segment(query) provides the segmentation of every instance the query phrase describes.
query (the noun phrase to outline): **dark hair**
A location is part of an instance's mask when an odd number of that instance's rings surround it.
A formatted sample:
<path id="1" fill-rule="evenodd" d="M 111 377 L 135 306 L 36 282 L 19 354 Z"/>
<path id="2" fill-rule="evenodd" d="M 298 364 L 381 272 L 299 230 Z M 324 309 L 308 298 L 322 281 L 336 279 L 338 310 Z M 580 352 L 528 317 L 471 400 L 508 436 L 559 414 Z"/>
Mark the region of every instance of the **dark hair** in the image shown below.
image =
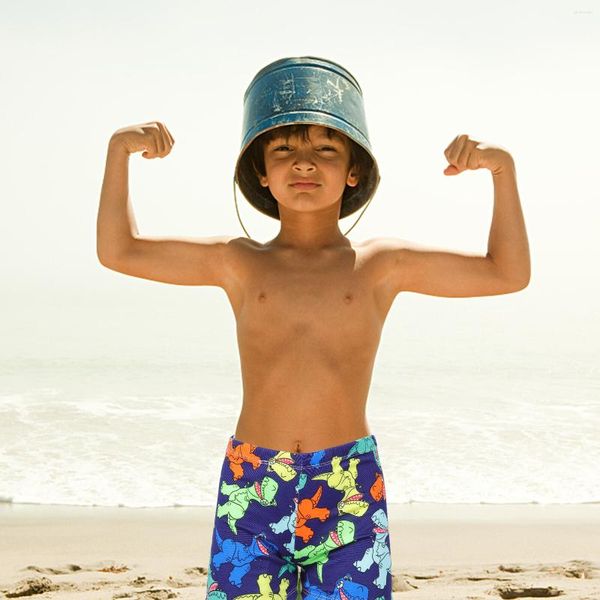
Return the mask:
<path id="1" fill-rule="evenodd" d="M 248 149 L 253 167 L 262 175 L 266 175 L 265 170 L 265 165 L 264 148 L 273 138 L 281 136 L 285 137 L 286 141 L 295 135 L 301 135 L 304 141 L 309 142 L 308 131 L 310 124 L 306 123 L 298 123 L 293 125 L 285 125 L 271 129 L 258 136 L 252 143 Z M 367 153 L 354 141 L 340 131 L 335 130 L 330 127 L 325 127 L 325 132 L 329 139 L 336 137 L 340 139 L 346 139 L 350 144 L 350 166 L 355 168 L 360 174 L 362 165 L 364 171 L 371 166 L 371 161 Z M 364 155 L 366 155 L 366 161 Z"/>
<path id="2" fill-rule="evenodd" d="M 305 142 L 309 140 L 308 130 L 311 124 L 291 124 L 269 130 L 260 135 L 251 143 L 246 152 L 249 160 L 253 167 L 254 171 L 264 176 L 266 172 L 264 160 L 264 149 L 268 142 L 276 137 L 283 136 L 286 140 L 295 135 L 301 135 Z M 356 193 L 372 167 L 373 162 L 367 151 L 343 133 L 332 128 L 324 126 L 329 139 L 336 137 L 347 140 L 350 145 L 350 165 L 358 175 L 359 181 L 356 187 L 346 186 L 344 191 L 342 203 L 348 193 Z M 270 194 L 268 187 L 265 192 Z"/>

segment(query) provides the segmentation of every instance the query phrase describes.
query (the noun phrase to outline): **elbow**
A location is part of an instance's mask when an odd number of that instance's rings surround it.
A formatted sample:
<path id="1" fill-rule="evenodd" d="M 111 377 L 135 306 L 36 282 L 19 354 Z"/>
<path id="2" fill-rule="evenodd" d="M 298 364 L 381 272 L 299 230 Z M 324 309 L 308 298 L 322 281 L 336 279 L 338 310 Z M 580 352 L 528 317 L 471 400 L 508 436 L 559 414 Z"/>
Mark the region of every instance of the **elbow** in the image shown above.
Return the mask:
<path id="1" fill-rule="evenodd" d="M 117 245 L 112 240 L 105 238 L 101 239 L 98 239 L 96 245 L 96 251 L 97 257 L 100 263 L 107 268 L 114 269 L 115 265 L 121 263 L 125 255 L 126 257 L 127 250 L 121 244 Z"/>
<path id="2" fill-rule="evenodd" d="M 509 292 L 515 292 L 520 291 L 528 287 L 530 280 L 530 273 L 526 276 L 515 280 L 511 280 L 509 284 Z"/>
<path id="3" fill-rule="evenodd" d="M 111 268 L 111 264 L 103 254 L 97 253 L 98 260 L 101 265 L 105 267 L 110 269 Z"/>
<path id="4" fill-rule="evenodd" d="M 109 269 L 114 270 L 115 266 L 115 261 L 114 254 L 110 254 L 98 248 L 96 252 L 99 263 L 103 266 Z"/>
<path id="5" fill-rule="evenodd" d="M 104 249 L 99 245 L 101 244 L 97 244 L 96 249 L 96 253 L 98 260 L 103 266 L 107 266 L 108 258 L 106 253 Z"/>

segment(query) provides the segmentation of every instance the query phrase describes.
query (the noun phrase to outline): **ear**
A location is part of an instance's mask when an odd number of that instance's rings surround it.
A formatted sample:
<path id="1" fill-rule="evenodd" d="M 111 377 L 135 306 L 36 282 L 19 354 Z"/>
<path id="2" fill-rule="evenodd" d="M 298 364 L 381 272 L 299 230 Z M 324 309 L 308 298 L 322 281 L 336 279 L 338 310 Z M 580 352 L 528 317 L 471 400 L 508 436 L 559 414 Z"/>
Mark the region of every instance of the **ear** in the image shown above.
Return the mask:
<path id="1" fill-rule="evenodd" d="M 253 169 L 257 178 L 259 182 L 262 187 L 268 187 L 268 181 L 266 176 L 261 174 L 256 168 L 254 164 L 252 165 Z"/>
<path id="2" fill-rule="evenodd" d="M 347 185 L 353 187 L 357 186 L 359 182 L 358 168 L 356 166 L 352 166 L 350 170 L 347 177 Z"/>

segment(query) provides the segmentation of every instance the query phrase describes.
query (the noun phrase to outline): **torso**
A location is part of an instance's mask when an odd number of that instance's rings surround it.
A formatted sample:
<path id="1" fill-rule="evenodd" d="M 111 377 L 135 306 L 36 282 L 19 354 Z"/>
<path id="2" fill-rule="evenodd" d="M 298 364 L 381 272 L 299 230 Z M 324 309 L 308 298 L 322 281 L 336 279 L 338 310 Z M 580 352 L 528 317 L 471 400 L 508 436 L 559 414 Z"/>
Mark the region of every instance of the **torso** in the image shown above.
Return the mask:
<path id="1" fill-rule="evenodd" d="M 269 247 L 249 239 L 239 238 L 235 241 L 235 267 L 226 291 L 236 318 L 243 389 L 242 409 L 235 431 L 235 438 L 264 447 L 295 452 L 309 452 L 354 440 L 369 434 L 365 411 L 374 362 L 385 318 L 393 301 L 393 296 L 383 283 L 381 262 L 368 242 L 307 255 Z"/>

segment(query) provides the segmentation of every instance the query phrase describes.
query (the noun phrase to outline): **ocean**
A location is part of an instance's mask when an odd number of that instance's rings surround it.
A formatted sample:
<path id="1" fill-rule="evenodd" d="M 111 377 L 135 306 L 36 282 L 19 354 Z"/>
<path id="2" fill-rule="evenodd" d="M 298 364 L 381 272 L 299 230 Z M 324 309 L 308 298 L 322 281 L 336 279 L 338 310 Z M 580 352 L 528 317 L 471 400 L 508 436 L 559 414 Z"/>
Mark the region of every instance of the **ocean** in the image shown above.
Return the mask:
<path id="1" fill-rule="evenodd" d="M 228 438 L 234 431 L 241 404 L 241 379 L 234 347 L 229 355 L 204 353 L 201 360 L 184 362 L 176 357 L 160 356 L 64 357 L 4 357 L 0 369 L 0 502 L 141 507 L 212 505 L 215 500 L 221 463 Z M 384 359 L 376 362 L 367 409 L 368 423 L 379 444 L 388 503 L 426 502 L 449 503 L 600 503 L 600 403 L 598 366 L 591 363 L 532 356 L 530 352 L 490 362 L 489 355 L 473 351 L 447 352 L 442 346 L 423 363 L 425 353 L 405 354 L 395 362 L 388 343 Z"/>

